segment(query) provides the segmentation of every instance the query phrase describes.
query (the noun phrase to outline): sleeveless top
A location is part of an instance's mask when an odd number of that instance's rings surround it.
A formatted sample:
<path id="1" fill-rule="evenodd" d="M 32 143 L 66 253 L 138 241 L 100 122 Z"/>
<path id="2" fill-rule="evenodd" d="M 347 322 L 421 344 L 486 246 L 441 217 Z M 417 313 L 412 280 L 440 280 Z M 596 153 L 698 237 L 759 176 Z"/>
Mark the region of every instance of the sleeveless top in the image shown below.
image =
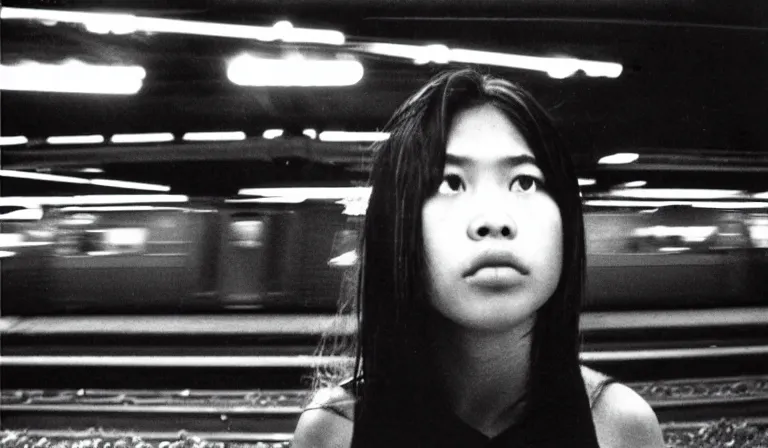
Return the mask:
<path id="1" fill-rule="evenodd" d="M 436 413 L 435 417 L 446 430 L 435 433 L 435 437 L 442 440 L 436 446 L 488 447 L 507 446 L 529 446 L 525 439 L 525 431 L 521 431 L 520 424 L 514 424 L 496 436 L 490 438 L 466 423 L 447 409 L 436 408 L 430 412 Z M 357 400 L 353 392 L 351 380 L 347 380 L 337 387 L 318 391 L 305 410 L 322 409 L 354 422 Z M 581 365 L 581 374 L 589 401 L 590 409 L 593 409 L 606 387 L 616 381 L 610 377 L 587 367 Z M 557 431 L 554 424 L 551 431 Z"/>

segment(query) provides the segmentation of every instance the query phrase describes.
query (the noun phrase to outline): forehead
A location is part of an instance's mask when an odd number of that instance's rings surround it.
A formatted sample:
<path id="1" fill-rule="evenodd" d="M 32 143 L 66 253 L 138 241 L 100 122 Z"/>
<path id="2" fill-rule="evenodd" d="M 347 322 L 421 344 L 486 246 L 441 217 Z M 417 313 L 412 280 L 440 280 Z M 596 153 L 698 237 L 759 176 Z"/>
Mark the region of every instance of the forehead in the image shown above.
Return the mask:
<path id="1" fill-rule="evenodd" d="M 536 158 L 520 131 L 505 114 L 493 105 L 487 104 L 467 109 L 457 113 L 453 119 L 447 141 L 446 154 L 449 155 L 480 162 L 485 161 L 490 162 L 517 156 L 527 155 Z"/>

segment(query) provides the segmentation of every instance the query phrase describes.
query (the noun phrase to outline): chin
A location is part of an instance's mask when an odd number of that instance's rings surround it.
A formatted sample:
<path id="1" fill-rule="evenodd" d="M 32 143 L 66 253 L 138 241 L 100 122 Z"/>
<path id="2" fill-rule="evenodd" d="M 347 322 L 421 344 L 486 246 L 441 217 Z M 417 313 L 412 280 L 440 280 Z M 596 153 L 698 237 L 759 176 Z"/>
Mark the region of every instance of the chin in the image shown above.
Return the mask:
<path id="1" fill-rule="evenodd" d="M 448 313 L 444 313 L 444 317 L 460 327 L 467 330 L 473 331 L 494 332 L 504 332 L 511 331 L 523 325 L 528 325 L 535 319 L 536 309 L 522 309 L 519 307 L 504 307 L 500 308 L 495 306 L 479 306 L 472 309 L 456 310 Z"/>

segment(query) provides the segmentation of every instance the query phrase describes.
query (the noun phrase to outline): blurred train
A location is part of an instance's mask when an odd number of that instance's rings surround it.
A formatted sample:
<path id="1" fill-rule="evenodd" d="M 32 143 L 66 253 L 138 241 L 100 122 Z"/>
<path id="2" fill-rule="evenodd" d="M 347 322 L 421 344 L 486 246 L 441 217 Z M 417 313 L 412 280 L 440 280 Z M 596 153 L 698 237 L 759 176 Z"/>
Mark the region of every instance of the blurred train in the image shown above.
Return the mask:
<path id="1" fill-rule="evenodd" d="M 333 312 L 346 290 L 344 280 L 357 259 L 356 243 L 364 212 L 361 198 L 265 197 L 256 199 L 226 200 L 185 199 L 180 202 L 75 203 L 42 204 L 39 208 L 6 207 L 0 217 L 0 262 L 2 266 L 2 314 L 6 316 L 57 313 L 194 312 Z M 629 207 L 585 200 L 587 259 L 586 309 L 596 310 L 698 308 L 764 305 L 768 284 L 764 273 L 768 264 L 768 208 L 702 207 L 695 204 Z"/>

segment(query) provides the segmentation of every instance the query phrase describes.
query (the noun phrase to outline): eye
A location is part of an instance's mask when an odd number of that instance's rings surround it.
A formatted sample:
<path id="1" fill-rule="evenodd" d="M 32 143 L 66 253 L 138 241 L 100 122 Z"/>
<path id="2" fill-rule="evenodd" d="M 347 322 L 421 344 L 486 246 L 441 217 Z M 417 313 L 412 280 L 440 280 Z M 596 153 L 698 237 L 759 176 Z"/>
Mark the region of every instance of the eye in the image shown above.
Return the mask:
<path id="1" fill-rule="evenodd" d="M 515 178 L 510 186 L 511 191 L 516 192 L 534 192 L 539 190 L 542 186 L 542 181 L 532 176 L 526 175 L 522 175 Z"/>
<path id="2" fill-rule="evenodd" d="M 443 179 L 443 180 L 438 189 L 438 193 L 443 194 L 454 194 L 465 190 L 464 182 L 459 175 L 455 174 L 446 174 Z"/>

